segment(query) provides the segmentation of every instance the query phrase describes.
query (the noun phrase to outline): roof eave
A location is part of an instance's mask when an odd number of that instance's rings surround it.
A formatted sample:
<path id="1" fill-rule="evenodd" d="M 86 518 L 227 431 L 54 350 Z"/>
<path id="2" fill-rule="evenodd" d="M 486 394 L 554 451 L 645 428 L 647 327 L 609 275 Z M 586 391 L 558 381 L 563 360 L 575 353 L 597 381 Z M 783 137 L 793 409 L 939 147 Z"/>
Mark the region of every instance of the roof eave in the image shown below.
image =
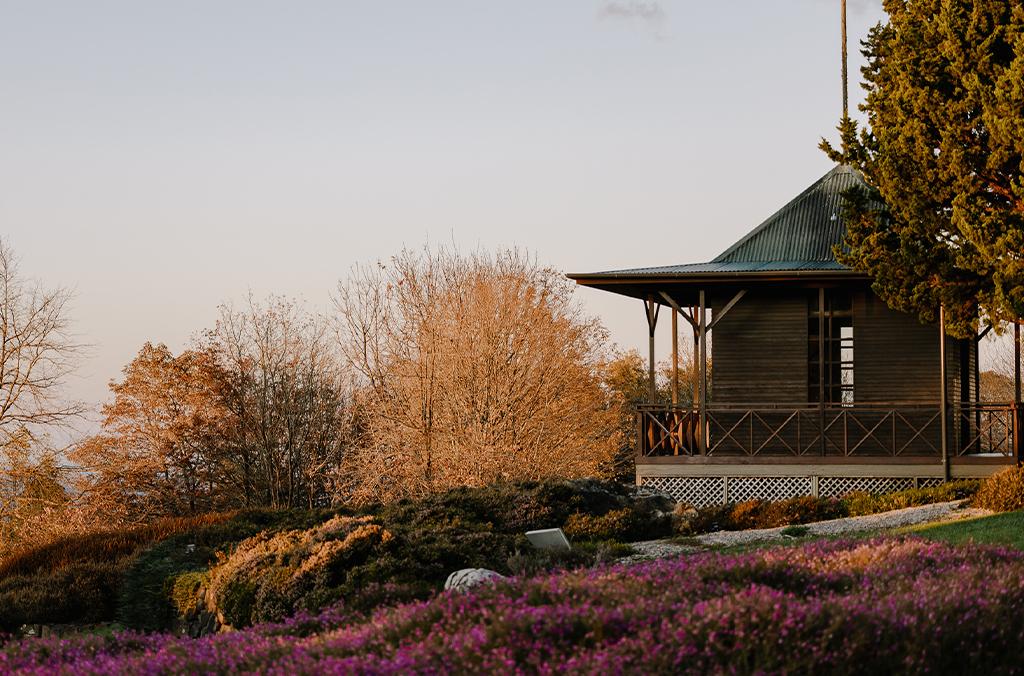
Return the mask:
<path id="1" fill-rule="evenodd" d="M 600 284 L 642 284 L 707 282 L 714 281 L 734 283 L 746 279 L 761 281 L 804 281 L 818 279 L 832 280 L 836 279 L 865 280 L 870 279 L 867 274 L 848 269 L 846 270 L 818 270 L 717 272 L 678 274 L 634 275 L 598 273 L 570 273 L 565 276 L 581 285 L 590 286 Z"/>

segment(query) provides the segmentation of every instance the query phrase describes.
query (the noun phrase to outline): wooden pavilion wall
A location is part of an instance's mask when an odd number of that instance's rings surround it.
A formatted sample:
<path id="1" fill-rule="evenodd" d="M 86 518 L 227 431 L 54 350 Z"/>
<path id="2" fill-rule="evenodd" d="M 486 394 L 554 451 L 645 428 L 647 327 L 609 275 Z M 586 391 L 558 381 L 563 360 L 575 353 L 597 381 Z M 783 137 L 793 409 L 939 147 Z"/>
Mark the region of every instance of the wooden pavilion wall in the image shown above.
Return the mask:
<path id="1" fill-rule="evenodd" d="M 842 423 L 827 417 L 826 441 L 822 444 L 818 432 L 823 421 L 808 398 L 808 289 L 793 288 L 779 292 L 752 289 L 715 327 L 711 343 L 712 368 L 709 409 L 710 442 L 718 455 L 739 454 L 743 448 L 762 447 L 760 454 L 781 456 L 807 453 L 834 455 L 864 439 L 857 452 L 862 455 L 888 455 L 892 447 L 905 448 L 905 454 L 937 453 L 941 443 L 941 427 L 935 410 L 940 398 L 938 371 L 939 351 L 937 326 L 920 324 L 914 316 L 891 310 L 870 291 L 856 291 L 853 295 L 855 415 Z M 947 338 L 947 382 L 949 402 L 970 402 L 974 396 L 977 343 Z M 972 415 L 952 415 L 947 425 L 951 441 L 970 436 L 975 426 Z M 871 410 L 871 403 L 921 404 L 921 408 L 908 407 L 896 421 L 884 419 L 892 406 Z M 743 422 L 744 410 L 726 410 L 731 406 L 758 409 L 753 421 Z M 793 417 L 792 406 L 808 405 L 809 409 Z M 713 307 L 729 300 L 712 296 Z"/>

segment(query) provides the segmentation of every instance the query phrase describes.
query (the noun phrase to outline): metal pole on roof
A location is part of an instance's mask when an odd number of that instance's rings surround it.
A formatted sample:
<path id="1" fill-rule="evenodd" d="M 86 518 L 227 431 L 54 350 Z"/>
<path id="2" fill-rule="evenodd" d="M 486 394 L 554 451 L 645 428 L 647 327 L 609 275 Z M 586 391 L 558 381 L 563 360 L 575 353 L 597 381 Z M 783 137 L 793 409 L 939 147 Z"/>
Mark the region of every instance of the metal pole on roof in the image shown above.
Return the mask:
<path id="1" fill-rule="evenodd" d="M 843 118 L 848 117 L 848 73 L 847 40 L 847 0 L 841 0 L 841 56 L 842 78 L 842 96 Z"/>

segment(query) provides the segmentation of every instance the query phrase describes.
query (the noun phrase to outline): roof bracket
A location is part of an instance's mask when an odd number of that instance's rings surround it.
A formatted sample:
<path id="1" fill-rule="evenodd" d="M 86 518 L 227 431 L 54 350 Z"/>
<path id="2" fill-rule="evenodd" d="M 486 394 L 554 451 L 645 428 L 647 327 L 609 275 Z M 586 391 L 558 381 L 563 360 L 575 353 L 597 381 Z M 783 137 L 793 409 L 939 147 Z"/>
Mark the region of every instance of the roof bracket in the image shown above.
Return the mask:
<path id="1" fill-rule="evenodd" d="M 728 312 L 743 298 L 746 293 L 746 289 L 742 289 L 736 293 L 732 299 L 723 307 L 721 311 L 715 312 L 713 319 L 708 328 L 713 329 L 721 319 L 725 317 Z"/>
<path id="2" fill-rule="evenodd" d="M 664 291 L 659 291 L 661 297 L 666 300 L 673 309 L 691 324 L 695 331 L 699 328 L 697 322 L 691 315 L 681 308 L 675 300 L 668 294 Z"/>
<path id="3" fill-rule="evenodd" d="M 984 328 L 975 338 L 975 342 L 980 342 L 993 328 L 992 323 Z"/>
<path id="4" fill-rule="evenodd" d="M 653 336 L 660 312 L 661 305 L 655 302 L 653 296 L 648 296 L 648 299 L 644 301 L 645 307 L 645 311 L 650 333 Z"/>

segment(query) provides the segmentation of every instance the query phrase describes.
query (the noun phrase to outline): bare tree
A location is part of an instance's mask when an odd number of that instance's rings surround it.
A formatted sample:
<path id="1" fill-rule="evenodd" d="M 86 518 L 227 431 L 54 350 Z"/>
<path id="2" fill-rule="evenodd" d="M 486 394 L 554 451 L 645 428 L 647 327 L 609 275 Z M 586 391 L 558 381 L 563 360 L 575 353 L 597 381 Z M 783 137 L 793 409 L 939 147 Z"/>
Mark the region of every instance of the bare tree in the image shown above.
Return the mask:
<path id="1" fill-rule="evenodd" d="M 234 435 L 228 440 L 222 462 L 225 477 L 246 500 L 246 504 L 279 507 L 313 507 L 329 501 L 332 483 L 347 445 L 351 411 L 346 370 L 342 367 L 324 318 L 307 313 L 293 301 L 273 297 L 263 304 L 250 297 L 243 309 L 223 305 L 217 326 L 209 335 L 211 348 L 229 378 L 225 401 L 235 418 Z"/>
<path id="2" fill-rule="evenodd" d="M 62 388 L 65 380 L 73 371 L 82 348 L 71 335 L 68 311 L 71 294 L 65 287 L 47 288 L 37 281 L 26 279 L 19 274 L 17 258 L 6 243 L 0 239 L 0 445 L 5 445 L 27 433 L 33 434 L 44 427 L 65 424 L 83 412 L 83 405 L 65 400 Z"/>
<path id="3" fill-rule="evenodd" d="M 49 432 L 69 423 L 83 412 L 83 405 L 64 398 L 63 383 L 73 371 L 82 349 L 71 336 L 68 309 L 71 293 L 62 287 L 49 288 L 20 274 L 17 258 L 6 242 L 0 239 L 0 554 L 19 544 L 36 541 L 62 522 L 68 497 L 65 491 L 68 478 L 59 453 L 49 445 Z"/>
<path id="4" fill-rule="evenodd" d="M 365 387 L 359 406 L 366 435 L 347 465 L 351 489 L 356 499 L 375 500 L 427 493 L 459 485 L 478 485 L 497 480 L 593 475 L 618 446 L 617 409 L 601 381 L 606 333 L 596 320 L 585 316 L 572 299 L 572 285 L 557 271 L 541 267 L 518 251 L 504 251 L 493 257 L 481 253 L 465 256 L 443 250 L 406 251 L 386 263 L 356 268 L 348 280 L 340 284 L 336 298 L 341 345 L 351 365 L 363 376 Z"/>

